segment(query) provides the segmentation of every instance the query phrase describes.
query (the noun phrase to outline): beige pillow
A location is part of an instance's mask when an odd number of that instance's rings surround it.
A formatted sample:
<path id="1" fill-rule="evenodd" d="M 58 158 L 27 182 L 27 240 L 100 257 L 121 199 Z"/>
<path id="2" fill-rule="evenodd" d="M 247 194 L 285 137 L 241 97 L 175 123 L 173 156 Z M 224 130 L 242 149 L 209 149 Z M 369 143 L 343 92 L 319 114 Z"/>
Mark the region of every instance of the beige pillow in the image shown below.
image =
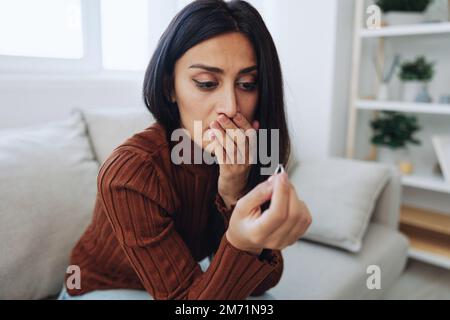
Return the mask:
<path id="1" fill-rule="evenodd" d="M 0 253 L 0 299 L 37 299 L 57 294 L 62 287 L 64 275 L 71 250 L 89 222 L 92 214 L 96 193 L 96 179 L 98 171 L 98 163 L 94 158 L 86 134 L 86 129 L 80 115 L 72 115 L 69 119 L 23 129 L 4 130 L 0 138 Z"/>
<path id="2" fill-rule="evenodd" d="M 80 113 L 86 122 L 89 135 L 96 158 L 102 164 L 116 147 L 123 143 L 126 139 L 152 125 L 155 121 L 148 110 L 144 107 L 140 108 L 75 108 L 74 112 Z"/>
<path id="3" fill-rule="evenodd" d="M 299 163 L 290 178 L 296 189 L 298 194 L 305 202 L 311 213 L 313 221 L 303 238 L 354 252 L 360 251 L 363 239 L 379 195 L 391 176 L 391 168 L 385 165 L 355 160 L 332 158 L 331 159 Z"/>

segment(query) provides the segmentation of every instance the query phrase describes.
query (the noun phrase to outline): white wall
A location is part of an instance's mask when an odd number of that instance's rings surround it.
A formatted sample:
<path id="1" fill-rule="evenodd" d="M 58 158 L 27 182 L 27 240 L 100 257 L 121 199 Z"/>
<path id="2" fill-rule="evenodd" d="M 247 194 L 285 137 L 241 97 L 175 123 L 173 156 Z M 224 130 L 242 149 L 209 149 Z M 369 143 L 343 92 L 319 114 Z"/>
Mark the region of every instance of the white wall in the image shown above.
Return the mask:
<path id="1" fill-rule="evenodd" d="M 66 76 L 62 77 L 14 75 L 0 78 L 0 129 L 15 128 L 35 124 L 44 123 L 53 120 L 64 119 L 74 107 L 133 107 L 140 106 L 145 107 L 141 98 L 142 77 L 133 75 L 126 78 L 119 79 L 99 77 L 88 77 Z"/>
<path id="2" fill-rule="evenodd" d="M 298 157 L 302 159 L 324 158 L 331 155 L 344 156 L 347 103 L 352 32 L 353 6 L 353 0 L 330 1 L 326 0 L 307 1 L 287 0 L 279 1 L 266 1 L 265 11 L 269 28 L 273 35 L 279 52 L 284 74 L 287 105 L 293 145 Z"/>

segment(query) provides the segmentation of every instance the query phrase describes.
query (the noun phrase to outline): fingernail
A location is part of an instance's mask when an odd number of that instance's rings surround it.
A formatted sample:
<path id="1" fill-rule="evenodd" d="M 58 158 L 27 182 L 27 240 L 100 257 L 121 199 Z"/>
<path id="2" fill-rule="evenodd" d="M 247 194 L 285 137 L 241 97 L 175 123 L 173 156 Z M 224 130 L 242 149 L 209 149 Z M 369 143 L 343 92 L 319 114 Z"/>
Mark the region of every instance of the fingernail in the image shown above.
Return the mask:
<path id="1" fill-rule="evenodd" d="M 235 117 L 236 120 L 241 120 L 242 119 L 242 115 L 239 113 L 237 113 Z"/>
<path id="2" fill-rule="evenodd" d="M 287 174 L 284 172 L 283 171 L 280 175 L 281 182 L 287 184 L 288 180 Z"/>
<path id="3" fill-rule="evenodd" d="M 225 123 L 227 120 L 225 116 L 222 115 L 218 117 L 220 118 L 218 119 L 221 123 Z"/>

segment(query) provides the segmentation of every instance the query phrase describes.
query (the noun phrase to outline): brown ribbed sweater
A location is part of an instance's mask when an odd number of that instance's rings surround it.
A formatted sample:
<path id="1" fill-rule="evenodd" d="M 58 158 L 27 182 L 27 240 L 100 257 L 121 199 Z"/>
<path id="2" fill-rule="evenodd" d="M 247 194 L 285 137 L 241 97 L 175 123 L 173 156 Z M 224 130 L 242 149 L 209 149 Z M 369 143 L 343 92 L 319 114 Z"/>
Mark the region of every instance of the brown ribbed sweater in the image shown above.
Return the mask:
<path id="1" fill-rule="evenodd" d="M 145 290 L 155 299 L 245 299 L 250 295 L 259 296 L 278 283 L 283 271 L 283 259 L 280 251 L 264 249 L 260 256 L 237 249 L 227 241 L 225 233 L 232 211 L 227 209 L 217 191 L 218 165 L 196 164 L 174 165 L 169 157 L 172 143 L 167 140 L 164 128 L 160 124 L 155 124 L 134 135 L 114 150 L 100 168 L 97 181 L 98 190 L 92 221 L 72 251 L 71 264 L 81 268 L 81 289 L 67 289 L 69 294 L 73 296 L 96 290 L 120 288 L 139 289 Z M 197 262 L 208 256 L 212 259 L 209 267 L 204 273 Z"/>

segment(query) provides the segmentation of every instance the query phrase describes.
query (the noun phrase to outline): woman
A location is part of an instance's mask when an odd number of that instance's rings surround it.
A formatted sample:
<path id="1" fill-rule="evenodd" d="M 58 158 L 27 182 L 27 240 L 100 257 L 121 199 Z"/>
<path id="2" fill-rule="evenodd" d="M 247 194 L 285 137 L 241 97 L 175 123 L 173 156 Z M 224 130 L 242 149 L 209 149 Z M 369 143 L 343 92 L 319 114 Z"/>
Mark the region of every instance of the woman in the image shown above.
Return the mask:
<path id="1" fill-rule="evenodd" d="M 61 298 L 84 298 L 217 299 L 244 299 L 262 294 L 277 284 L 283 272 L 282 249 L 298 240 L 311 223 L 310 214 L 283 172 L 267 180 L 261 174 L 261 164 L 250 161 L 249 137 L 238 141 L 229 139 L 227 128 L 241 134 L 252 129 L 279 129 L 279 159 L 285 165 L 289 155 L 289 140 L 284 110 L 282 80 L 279 61 L 273 41 L 258 12 L 245 1 L 198 0 L 188 5 L 175 17 L 162 36 L 146 71 L 143 93 L 146 105 L 158 122 L 133 136 L 116 148 L 102 166 L 98 176 L 98 191 L 93 220 L 73 250 L 70 264 L 79 266 L 81 271 L 81 285 L 72 284 L 68 276 Z M 174 163 L 172 151 L 176 144 L 170 137 L 180 127 L 192 138 L 192 151 L 205 150 L 216 156 L 218 164 Z M 194 121 L 201 121 L 201 136 L 194 135 Z M 246 162 L 240 163 L 226 160 L 236 159 L 237 154 L 245 155 Z M 203 263 L 209 257 L 209 267 Z M 268 139 L 268 151 L 272 148 Z"/>

